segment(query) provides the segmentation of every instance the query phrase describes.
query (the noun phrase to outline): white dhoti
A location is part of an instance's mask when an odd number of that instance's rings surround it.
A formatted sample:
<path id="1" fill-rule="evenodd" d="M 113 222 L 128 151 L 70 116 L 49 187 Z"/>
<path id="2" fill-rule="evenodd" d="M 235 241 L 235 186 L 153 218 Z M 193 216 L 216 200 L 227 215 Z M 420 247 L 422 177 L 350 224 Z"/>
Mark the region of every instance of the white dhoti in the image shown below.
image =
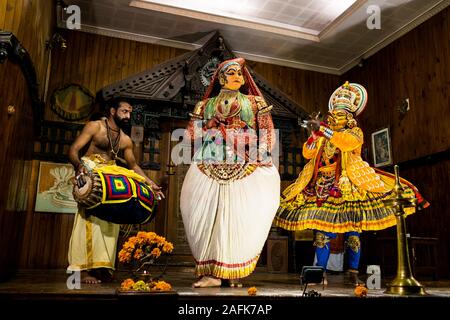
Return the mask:
<path id="1" fill-rule="evenodd" d="M 114 269 L 115 263 L 117 242 L 121 225 L 105 221 L 91 215 L 87 217 L 84 213 L 84 209 L 79 206 L 79 210 L 76 214 L 69 245 L 68 257 L 69 265 L 67 270 L 72 271 L 78 271 L 99 268 L 107 268 Z M 87 157 L 82 157 L 83 165 L 91 169 L 115 163 L 112 161 L 106 161 L 99 155 L 94 154 Z"/>
<path id="2" fill-rule="evenodd" d="M 198 276 L 209 275 L 224 279 L 236 279 L 248 276 L 254 269 L 271 227 L 274 217 L 279 206 L 280 182 L 279 173 L 273 165 L 269 167 L 257 167 L 254 172 L 240 179 L 224 184 L 206 175 L 198 168 L 196 163 L 192 163 L 185 178 L 181 192 L 180 204 L 183 221 L 188 241 L 193 255 L 196 261 L 196 272 Z"/>
<path id="3" fill-rule="evenodd" d="M 76 214 L 69 246 L 68 257 L 69 262 L 68 271 L 75 271 L 99 268 L 107 268 L 114 269 L 115 262 L 117 241 L 119 233 L 120 225 L 108 222 L 92 216 L 86 217 L 82 209 Z"/>

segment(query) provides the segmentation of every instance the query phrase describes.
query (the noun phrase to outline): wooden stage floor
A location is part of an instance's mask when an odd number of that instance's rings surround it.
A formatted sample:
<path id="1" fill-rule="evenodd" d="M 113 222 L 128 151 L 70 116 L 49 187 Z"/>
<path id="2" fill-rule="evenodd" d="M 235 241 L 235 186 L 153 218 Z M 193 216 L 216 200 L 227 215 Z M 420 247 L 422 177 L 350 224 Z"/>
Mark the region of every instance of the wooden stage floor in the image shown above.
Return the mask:
<path id="1" fill-rule="evenodd" d="M 309 308 L 332 315 L 339 309 L 351 308 L 355 310 L 359 307 L 372 312 L 388 312 L 382 306 L 403 307 L 412 312 L 423 307 L 429 307 L 450 306 L 450 280 L 432 281 L 421 281 L 429 295 L 420 297 L 414 296 L 398 296 L 384 294 L 386 280 L 382 280 L 382 289 L 369 291 L 367 298 L 355 298 L 354 287 L 344 285 L 344 274 L 328 275 L 329 284 L 324 289 L 319 285 L 308 287 L 307 292 L 314 289 L 321 297 L 304 297 L 298 274 L 286 273 L 279 274 L 266 272 L 262 269 L 258 269 L 243 281 L 244 288 L 230 288 L 224 287 L 195 289 L 190 287 L 194 280 L 193 267 L 169 267 L 162 279 L 172 285 L 173 291 L 168 293 L 126 294 L 117 291 L 121 281 L 129 276 L 126 272 L 116 272 L 114 282 L 93 285 L 81 284 L 81 289 L 67 289 L 66 280 L 69 275 L 63 270 L 23 270 L 18 272 L 15 277 L 6 282 L 0 283 L 0 302 L 3 307 L 20 307 L 29 305 L 37 309 L 56 305 L 81 307 L 71 309 L 75 312 L 83 307 L 89 307 L 102 305 L 111 312 L 123 310 L 120 306 L 126 305 L 167 306 L 172 318 L 189 319 L 228 319 L 242 316 L 241 312 L 250 312 L 246 305 L 269 306 L 269 313 L 257 314 L 268 319 L 277 319 L 276 315 L 290 309 L 294 311 L 298 308 L 305 310 Z M 204 309 L 188 309 L 198 307 L 205 307 L 209 305 L 214 306 L 216 311 L 215 317 L 197 314 L 180 317 L 180 313 Z M 256 296 L 249 296 L 246 289 L 253 286 L 258 289 Z M 239 310 L 230 305 L 241 305 Z M 222 314 L 233 310 L 234 314 Z M 247 314 L 248 318 L 253 314 Z"/>

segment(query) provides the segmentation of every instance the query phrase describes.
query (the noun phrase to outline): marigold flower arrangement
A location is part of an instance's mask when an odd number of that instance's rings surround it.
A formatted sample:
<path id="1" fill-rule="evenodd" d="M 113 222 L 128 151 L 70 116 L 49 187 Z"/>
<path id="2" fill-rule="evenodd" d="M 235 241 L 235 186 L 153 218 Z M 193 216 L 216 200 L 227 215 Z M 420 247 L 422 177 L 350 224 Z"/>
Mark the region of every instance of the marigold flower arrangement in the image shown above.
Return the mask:
<path id="1" fill-rule="evenodd" d="M 162 253 L 171 253 L 174 247 L 172 243 L 168 241 L 163 237 L 158 235 L 154 232 L 147 232 L 139 231 L 136 236 L 132 236 L 124 243 L 122 248 L 119 253 L 119 261 L 123 263 L 130 263 L 136 260 L 140 265 L 139 270 L 144 268 L 147 265 L 152 263 L 155 259 L 159 258 Z"/>
<path id="2" fill-rule="evenodd" d="M 152 281 L 149 269 L 160 256 L 172 252 L 173 248 L 173 244 L 154 232 L 148 232 L 140 231 L 135 236 L 129 237 L 122 247 L 119 253 L 119 261 L 126 264 L 129 264 L 135 277 L 145 277 L 144 283 Z M 136 289 L 131 287 L 135 285 L 139 286 L 138 282 L 131 284 L 130 279 L 126 279 L 122 284 L 122 290 L 145 290 L 145 288 Z"/>
<path id="3" fill-rule="evenodd" d="M 138 291 L 168 291 L 172 290 L 172 288 L 170 284 L 166 282 L 161 280 L 157 281 L 152 281 L 149 283 L 145 283 L 143 280 L 135 281 L 129 278 L 128 278 L 121 283 L 121 290 L 125 291 L 129 291 L 133 290 Z"/>
<path id="4" fill-rule="evenodd" d="M 142 272 L 143 275 L 150 276 L 150 273 L 146 270 L 163 254 L 167 254 L 172 252 L 174 247 L 172 243 L 168 241 L 163 237 L 158 235 L 154 232 L 147 232 L 139 231 L 136 236 L 129 237 L 127 241 L 123 245 L 119 253 L 119 261 L 137 267 L 133 272 Z M 171 285 L 163 281 L 151 281 L 147 282 L 142 280 L 136 282 L 131 279 L 125 279 L 121 285 L 121 290 L 154 291 L 166 291 L 171 290 Z"/>

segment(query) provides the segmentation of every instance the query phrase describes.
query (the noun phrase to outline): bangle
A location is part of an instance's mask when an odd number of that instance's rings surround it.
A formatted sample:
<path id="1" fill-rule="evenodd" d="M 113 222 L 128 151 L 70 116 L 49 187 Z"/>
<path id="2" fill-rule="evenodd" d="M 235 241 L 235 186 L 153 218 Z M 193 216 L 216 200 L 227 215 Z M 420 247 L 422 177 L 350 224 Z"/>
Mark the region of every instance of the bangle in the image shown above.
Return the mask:
<path id="1" fill-rule="evenodd" d="M 323 131 L 321 130 L 323 133 L 325 137 L 329 139 L 333 136 L 334 132 L 333 130 L 329 129 L 330 128 L 320 127 L 322 128 L 320 129 L 325 128 Z"/>

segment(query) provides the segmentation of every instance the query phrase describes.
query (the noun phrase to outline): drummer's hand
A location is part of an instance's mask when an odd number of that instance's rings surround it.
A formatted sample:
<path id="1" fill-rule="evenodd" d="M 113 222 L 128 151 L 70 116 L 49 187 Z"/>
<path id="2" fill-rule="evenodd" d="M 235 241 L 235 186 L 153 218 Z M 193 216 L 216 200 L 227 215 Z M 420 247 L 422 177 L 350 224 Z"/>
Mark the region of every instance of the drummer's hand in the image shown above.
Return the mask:
<path id="1" fill-rule="evenodd" d="M 82 174 L 88 174 L 89 172 L 87 168 L 82 164 L 80 164 L 77 169 L 76 174 L 76 176 L 78 176 Z"/>
<path id="2" fill-rule="evenodd" d="M 77 170 L 74 181 L 74 184 L 78 185 L 79 188 L 83 187 L 86 183 L 86 179 L 84 177 L 85 174 L 88 174 L 88 170 L 87 169 L 84 165 L 80 164 Z"/>
<path id="3" fill-rule="evenodd" d="M 162 191 L 161 190 L 162 188 L 157 185 L 157 184 L 150 180 L 150 185 L 154 192 L 155 192 L 157 199 L 158 200 L 164 199 L 165 197 Z"/>

